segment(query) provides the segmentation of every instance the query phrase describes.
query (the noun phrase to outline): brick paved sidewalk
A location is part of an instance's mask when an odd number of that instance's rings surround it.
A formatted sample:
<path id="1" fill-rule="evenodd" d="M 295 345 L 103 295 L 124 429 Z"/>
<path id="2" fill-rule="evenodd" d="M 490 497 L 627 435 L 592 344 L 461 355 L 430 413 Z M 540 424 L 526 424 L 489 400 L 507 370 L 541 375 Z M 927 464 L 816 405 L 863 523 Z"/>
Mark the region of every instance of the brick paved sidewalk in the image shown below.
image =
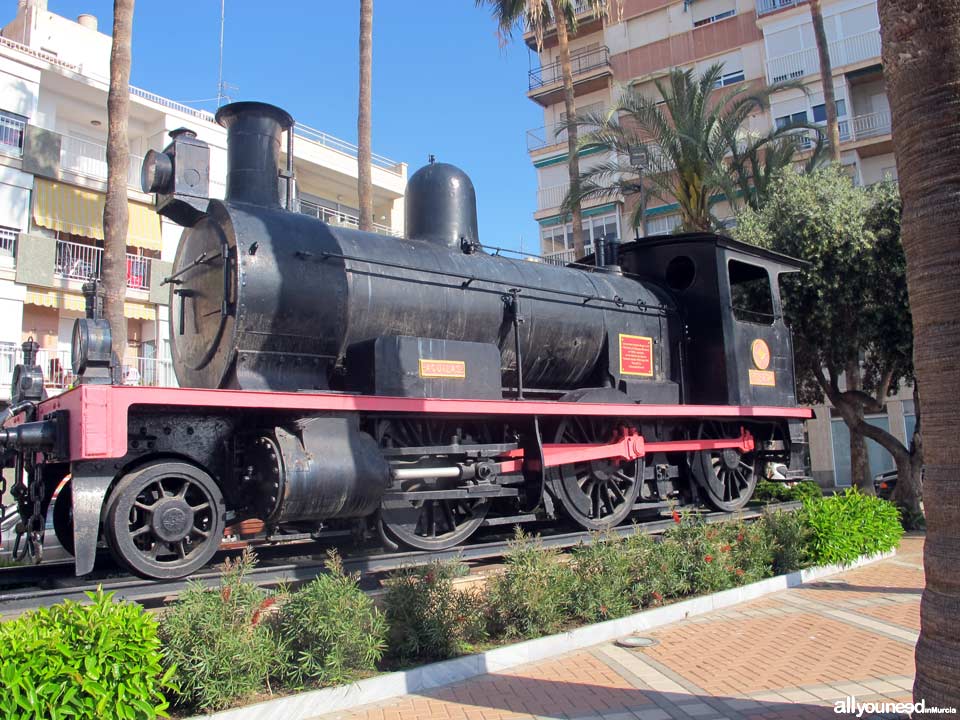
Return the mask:
<path id="1" fill-rule="evenodd" d="M 481 677 L 425 693 L 322 717 L 349 720 L 502 720 L 522 718 L 601 718 L 605 720 L 716 720 L 836 718 L 833 702 L 851 695 L 864 702 L 909 702 L 914 674 L 914 647 L 919 629 L 919 604 L 923 583 L 922 537 L 905 538 L 894 558 L 731 608 L 670 625 L 649 633 L 657 645 L 629 650 L 607 643 L 591 649 Z"/>

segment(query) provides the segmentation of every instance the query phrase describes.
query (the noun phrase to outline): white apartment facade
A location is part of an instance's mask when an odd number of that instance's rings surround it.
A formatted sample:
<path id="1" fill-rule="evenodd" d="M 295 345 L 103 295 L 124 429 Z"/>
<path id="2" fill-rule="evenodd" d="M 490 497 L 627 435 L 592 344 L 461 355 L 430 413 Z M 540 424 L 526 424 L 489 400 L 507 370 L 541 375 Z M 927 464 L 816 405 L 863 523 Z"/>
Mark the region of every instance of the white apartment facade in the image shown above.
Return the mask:
<path id="1" fill-rule="evenodd" d="M 81 287 L 85 279 L 99 273 L 103 245 L 102 212 L 106 180 L 106 106 L 111 38 L 98 31 L 96 19 L 86 14 L 74 21 L 47 11 L 45 0 L 21 0 L 16 17 L 3 28 L 0 38 L 0 399 L 8 396 L 11 371 L 20 356 L 20 344 L 30 337 L 37 341 L 50 395 L 72 383 L 69 348 L 73 321 L 84 313 Z M 139 166 L 146 151 L 166 147 L 171 129 L 188 127 L 211 146 L 211 197 L 224 197 L 226 170 L 226 133 L 208 113 L 131 86 L 129 130 L 131 156 L 128 189 L 130 216 L 127 255 L 128 292 L 126 306 L 129 344 L 124 354 L 128 383 L 175 385 L 168 347 L 168 288 L 160 284 L 169 271 L 182 228 L 158 216 L 153 209 L 153 197 L 139 191 Z M 300 211 L 333 223 L 357 225 L 357 148 L 350 143 L 299 123 L 295 131 L 295 167 Z M 376 231 L 396 235 L 402 234 L 407 164 L 374 155 L 373 179 Z"/>
<path id="2" fill-rule="evenodd" d="M 593 17 L 589 1 L 575 0 L 581 23 L 571 43 L 577 113 L 606 110 L 627 87 L 654 98 L 658 95 L 654 83 L 675 67 L 702 70 L 715 63 L 724 63 L 723 88 L 746 83 L 763 86 L 786 80 L 800 81 L 807 91 L 789 90 L 773 94 L 769 110 L 750 119 L 750 129 L 762 133 L 779 124 L 798 120 L 825 123 L 822 82 L 807 0 L 622 0 L 622 15 L 604 22 Z M 889 108 L 882 73 L 876 0 L 823 0 L 823 9 L 840 124 L 842 164 L 857 184 L 866 185 L 896 177 Z M 575 259 L 570 223 L 559 207 L 568 190 L 565 114 L 555 33 L 548 33 L 539 57 L 540 67 L 529 72 L 528 97 L 543 107 L 544 125 L 527 132 L 527 149 L 538 174 L 535 217 L 540 227 L 540 253 L 560 263 Z M 818 406 L 816 420 L 808 423 L 812 474 L 824 486 L 850 484 L 849 437 L 845 424 L 826 406 Z M 637 199 L 628 197 L 587 203 L 583 206 L 585 241 L 612 233 L 626 241 L 640 236 L 640 230 L 631 226 L 630 218 Z M 905 441 L 912 436 L 915 419 L 909 387 L 887 402 L 886 412 L 867 419 Z M 651 199 L 646 213 L 647 235 L 668 234 L 680 223 L 676 204 Z M 894 468 L 891 456 L 868 440 L 872 471 L 876 473 Z M 581 153 L 581 170 L 603 160 L 603 154 L 587 149 Z M 727 203 L 718 198 L 712 212 L 723 221 L 733 214 Z M 537 47 L 530 33 L 525 38 L 531 50 Z"/>

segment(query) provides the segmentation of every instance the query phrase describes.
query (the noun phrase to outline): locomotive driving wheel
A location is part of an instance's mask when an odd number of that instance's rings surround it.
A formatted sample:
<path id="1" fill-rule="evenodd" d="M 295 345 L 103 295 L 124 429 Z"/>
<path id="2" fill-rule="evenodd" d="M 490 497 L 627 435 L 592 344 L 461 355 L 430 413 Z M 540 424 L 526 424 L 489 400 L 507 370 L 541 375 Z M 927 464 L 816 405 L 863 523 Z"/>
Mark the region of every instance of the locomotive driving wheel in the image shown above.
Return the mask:
<path id="1" fill-rule="evenodd" d="M 610 529 L 623 521 L 632 510 L 640 491 L 642 465 L 640 461 L 624 463 L 606 459 L 564 465 L 551 469 L 550 487 L 565 512 L 575 523 L 588 530 L 600 531 Z M 580 416 L 567 416 L 558 425 L 554 437 L 555 443 L 590 444 L 612 442 L 626 423 L 615 419 Z"/>
<path id="2" fill-rule="evenodd" d="M 114 488 L 108 501 L 105 521 L 108 544 L 115 558 L 137 575 L 157 579 L 171 579 L 189 575 L 207 563 L 218 549 L 225 524 L 225 504 L 222 494 L 212 477 L 197 467 L 183 462 L 161 461 L 149 464 L 123 477 Z"/>
<path id="3" fill-rule="evenodd" d="M 417 492 L 466 490 L 472 482 L 455 478 L 427 477 L 410 480 L 395 480 L 387 490 L 379 512 L 378 528 L 385 546 L 391 549 L 405 547 L 422 550 L 441 550 L 453 547 L 465 541 L 479 528 L 486 516 L 491 504 L 490 498 L 453 497 L 448 499 L 416 499 Z M 383 421 L 378 425 L 377 434 L 381 447 L 390 448 L 432 447 L 450 444 L 451 437 L 463 435 L 463 427 L 457 428 L 452 421 L 397 420 Z M 441 459 L 433 460 L 424 458 L 416 462 L 417 466 L 430 463 L 451 464 Z"/>
<path id="4" fill-rule="evenodd" d="M 743 508 L 751 498 L 757 482 L 754 453 L 743 453 L 736 449 L 725 449 L 691 453 L 688 460 L 693 477 L 704 491 L 710 504 L 718 510 L 732 512 Z M 707 422 L 700 425 L 697 432 L 697 439 L 729 439 L 740 435 L 740 428 L 715 422 Z"/>

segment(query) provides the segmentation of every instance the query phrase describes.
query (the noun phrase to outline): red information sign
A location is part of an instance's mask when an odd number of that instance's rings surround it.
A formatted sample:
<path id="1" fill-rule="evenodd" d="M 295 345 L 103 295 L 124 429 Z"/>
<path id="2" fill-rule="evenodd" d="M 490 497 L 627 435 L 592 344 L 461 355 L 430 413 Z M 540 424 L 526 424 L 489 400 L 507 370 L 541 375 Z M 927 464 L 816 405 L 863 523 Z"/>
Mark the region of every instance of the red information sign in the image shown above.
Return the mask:
<path id="1" fill-rule="evenodd" d="M 647 377 L 653 377 L 653 341 L 650 337 L 620 334 L 619 338 L 620 354 L 620 371 L 622 375 L 631 375 Z"/>
<path id="2" fill-rule="evenodd" d="M 464 379 L 466 376 L 465 365 L 464 361 L 426 359 L 419 359 L 419 376 L 425 378 L 445 378 Z"/>

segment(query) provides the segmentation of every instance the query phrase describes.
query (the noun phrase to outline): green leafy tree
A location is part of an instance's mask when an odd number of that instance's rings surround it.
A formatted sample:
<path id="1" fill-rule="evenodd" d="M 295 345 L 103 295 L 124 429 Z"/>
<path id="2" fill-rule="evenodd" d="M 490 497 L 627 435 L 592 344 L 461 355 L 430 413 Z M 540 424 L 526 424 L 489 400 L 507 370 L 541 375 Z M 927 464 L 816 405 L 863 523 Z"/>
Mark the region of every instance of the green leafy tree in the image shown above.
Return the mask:
<path id="1" fill-rule="evenodd" d="M 766 180 L 791 162 L 800 142 L 797 130 L 808 126 L 795 123 L 751 139 L 744 128 L 751 115 L 766 108 L 770 94 L 795 86 L 789 82 L 758 89 L 745 84 L 721 93 L 717 89 L 724 65 L 714 64 L 697 77 L 692 70 L 673 69 L 666 82 L 655 81 L 658 97 L 650 98 L 629 89 L 608 112 L 586 114 L 570 124 L 585 129 L 579 145 L 603 148 L 610 157 L 581 175 L 578 184 L 572 185 L 565 204 L 571 208 L 586 200 L 638 196 L 642 199 L 635 205 L 631 220 L 633 227 L 641 227 L 646 205 L 646 193 L 679 205 L 682 230 L 705 231 L 718 227 L 710 208 L 716 197 L 726 196 L 735 208 L 740 189 L 746 188 L 748 202 L 753 204 L 754 183 Z"/>
<path id="2" fill-rule="evenodd" d="M 564 105 L 566 117 L 573 119 L 576 115 L 573 75 L 569 44 L 570 36 L 576 34 L 578 23 L 577 12 L 579 3 L 569 0 L 475 0 L 477 7 L 489 7 L 496 22 L 502 43 L 508 40 L 516 28 L 528 28 L 535 36 L 538 51 L 542 51 L 544 38 L 548 31 L 555 27 L 559 52 L 559 62 L 564 92 Z M 575 197 L 580 176 L 577 129 L 575 124 L 568 129 L 568 169 L 570 186 Z M 571 208 L 573 241 L 578 255 L 582 255 L 584 251 L 581 207 L 579 203 L 574 203 Z M 595 17 L 606 17 L 611 7 L 620 9 L 622 0 L 585 0 Z M 564 22 L 555 22 L 555 18 L 562 18 Z"/>
<path id="3" fill-rule="evenodd" d="M 827 397 L 849 427 L 852 434 L 874 439 L 892 455 L 899 471 L 898 500 L 912 511 L 919 511 L 918 492 L 922 455 L 918 437 L 908 448 L 890 433 L 865 422 L 864 413 L 882 412 L 885 398 L 904 381 L 913 381 L 912 340 L 903 251 L 899 237 L 900 201 L 894 184 L 884 184 L 868 190 L 855 187 L 841 169 L 832 165 L 807 174 L 785 173 L 776 183 L 765 205 L 758 211 L 748 208 L 738 216 L 737 238 L 809 261 L 803 272 L 787 275 L 781 280 L 786 318 L 793 331 L 800 401 L 817 404 Z M 863 491 L 873 494 L 872 481 L 854 476 Z"/>

